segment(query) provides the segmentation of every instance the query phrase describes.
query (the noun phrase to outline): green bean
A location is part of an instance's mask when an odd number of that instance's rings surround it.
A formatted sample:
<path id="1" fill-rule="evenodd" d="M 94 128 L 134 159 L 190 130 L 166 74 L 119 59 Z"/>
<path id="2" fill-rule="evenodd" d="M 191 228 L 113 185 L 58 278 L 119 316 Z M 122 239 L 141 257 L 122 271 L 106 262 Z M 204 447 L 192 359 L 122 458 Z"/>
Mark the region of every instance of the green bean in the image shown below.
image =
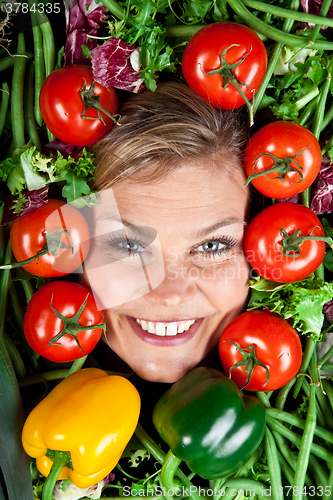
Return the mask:
<path id="1" fill-rule="evenodd" d="M 223 484 L 227 488 L 232 488 L 238 490 L 249 491 L 254 490 L 256 496 L 260 498 L 264 498 L 268 500 L 272 498 L 270 495 L 265 494 L 267 487 L 265 484 L 258 481 L 246 478 L 230 478 Z M 225 499 L 225 496 L 221 497 Z"/>
<path id="2" fill-rule="evenodd" d="M 299 493 L 304 489 L 306 471 L 307 471 L 309 460 L 316 424 L 316 398 L 315 385 L 313 382 L 310 388 L 309 405 L 306 419 L 305 428 L 303 432 L 300 444 L 296 468 L 293 485 L 293 492 L 292 499 L 302 498 L 302 493 Z"/>
<path id="3" fill-rule="evenodd" d="M 28 304 L 35 292 L 30 280 L 21 280 L 21 283 L 24 290 L 25 294 L 26 303 Z M 15 282 L 15 279 L 14 280 Z"/>
<path id="4" fill-rule="evenodd" d="M 33 10 L 30 10 L 30 14 L 31 18 L 34 47 L 35 74 L 34 81 L 34 108 L 35 118 L 38 125 L 41 126 L 43 122 L 43 117 L 42 117 L 39 105 L 39 97 L 41 88 L 43 83 L 45 79 L 45 69 L 43 49 L 43 38 L 41 29 L 38 24 L 38 20 L 36 14 Z M 28 0 L 30 6 L 34 0 Z"/>
<path id="5" fill-rule="evenodd" d="M 330 87 L 331 81 L 331 77 L 333 66 L 333 59 L 331 59 L 329 67 L 328 75 L 324 84 L 321 92 L 321 96 L 316 110 L 314 118 L 314 123 L 311 131 L 319 141 L 323 121 L 326 108 L 326 104 Z"/>
<path id="6" fill-rule="evenodd" d="M 55 63 L 56 52 L 55 47 L 54 37 L 51 25 L 45 13 L 38 13 L 37 20 L 42 33 L 43 45 L 43 49 L 45 68 L 45 78 L 54 71 Z"/>
<path id="7" fill-rule="evenodd" d="M 260 445 L 251 457 L 235 474 L 234 478 L 241 477 L 246 477 L 253 467 L 260 459 L 263 453 L 264 449 L 263 443 L 260 444 Z"/>
<path id="8" fill-rule="evenodd" d="M 34 79 L 35 71 L 34 67 L 36 63 L 32 62 L 29 68 L 27 78 L 25 89 L 25 101 L 26 105 L 25 110 L 25 119 L 26 127 L 30 140 L 37 150 L 42 151 L 42 146 L 41 141 L 39 136 L 36 124 L 34 110 Z"/>
<path id="9" fill-rule="evenodd" d="M 270 429 L 266 426 L 265 439 L 265 448 L 266 456 L 270 478 L 272 491 L 272 500 L 284 500 L 283 491 L 281 475 L 281 470 L 278 457 L 277 451 L 276 444 Z"/>
<path id="10" fill-rule="evenodd" d="M 11 101 L 11 117 L 12 125 L 13 143 L 15 149 L 25 145 L 24 120 L 23 102 L 24 90 L 24 76 L 26 63 L 25 50 L 25 41 L 23 32 L 18 34 L 18 43 L 17 54 L 23 57 L 15 57 L 15 58 L 12 82 Z"/>
<path id="11" fill-rule="evenodd" d="M 304 379 L 304 374 L 305 374 L 307 370 L 313 353 L 315 349 L 315 341 L 312 336 L 308 335 L 306 340 L 305 347 L 300 368 L 299 373 L 294 389 L 293 393 L 293 397 L 296 399 L 302 386 Z"/>
<path id="12" fill-rule="evenodd" d="M 281 410 L 283 410 L 289 393 L 296 381 L 296 377 L 292 379 L 286 384 L 281 388 L 278 391 L 277 395 L 275 399 L 275 407 Z"/>
<path id="13" fill-rule="evenodd" d="M 16 56 L 7 56 L 1 59 L 0 60 L 0 72 L 8 69 L 14 66 L 14 61 L 15 63 Z M 27 61 L 32 59 L 33 55 L 31 52 L 27 51 L 26 50 L 25 56 L 26 54 L 26 59 Z"/>
<path id="14" fill-rule="evenodd" d="M 321 24 L 316 24 L 315 28 L 314 28 L 312 33 L 310 36 L 310 40 L 314 42 L 316 39 L 321 29 L 322 25 L 327 25 L 327 19 L 324 17 L 326 16 L 331 5 L 331 0 L 323 0 L 320 10 L 319 15 L 320 17 L 324 18 Z"/>
<path id="15" fill-rule="evenodd" d="M 259 108 L 261 103 L 269 82 L 276 66 L 278 60 L 281 54 L 283 47 L 283 43 L 277 43 L 275 47 L 271 57 L 263 80 L 254 98 L 253 109 L 253 113 L 254 115 Z M 289 32 L 294 24 L 294 20 L 288 20 L 284 22 L 282 30 L 285 32 Z M 293 0 L 290 5 L 290 9 L 296 10 L 299 8 L 300 0 Z"/>
<path id="16" fill-rule="evenodd" d="M 333 416 L 332 409 L 329 403 L 328 399 L 323 392 L 322 384 L 320 378 L 318 375 L 317 359 L 316 350 L 315 350 L 309 365 L 309 373 L 315 385 L 315 388 L 317 401 L 322 411 L 323 416 L 325 420 L 326 424 L 325 428 L 327 428 L 333 432 Z"/>
<path id="17" fill-rule="evenodd" d="M 56 54 L 54 38 L 52 28 L 48 19 L 45 13 L 38 13 L 36 18 L 42 33 L 43 47 L 44 60 L 45 74 L 45 78 L 54 71 L 55 67 L 55 62 Z M 55 138 L 47 127 L 47 133 L 49 142 L 52 142 Z"/>
<path id="18" fill-rule="evenodd" d="M 333 42 L 317 40 L 313 43 L 308 39 L 304 37 L 289 34 L 267 24 L 259 19 L 248 10 L 240 0 L 227 0 L 230 6 L 239 17 L 250 27 L 254 30 L 259 32 L 271 39 L 286 45 L 300 48 L 305 47 L 310 47 L 314 49 L 325 50 L 333 50 Z"/>
<path id="19" fill-rule="evenodd" d="M 265 407 L 265 408 L 269 408 L 271 405 L 266 393 L 261 391 L 259 391 L 255 393 L 257 397 L 262 403 Z"/>
<path id="20" fill-rule="evenodd" d="M 328 473 L 315 457 L 311 454 L 310 453 L 309 460 L 309 469 L 313 478 L 315 482 L 318 486 L 325 485 L 327 484 L 328 480 Z"/>
<path id="21" fill-rule="evenodd" d="M 127 9 L 122 8 L 116 0 L 102 0 L 103 5 L 115 16 L 119 19 L 121 20 L 125 20 L 126 25 L 130 27 L 134 27 L 134 20 L 131 15 L 127 15 L 126 10 Z"/>
<path id="22" fill-rule="evenodd" d="M 266 415 L 282 421 L 300 429 L 304 430 L 305 426 L 305 420 L 302 418 L 285 411 L 274 408 L 266 408 Z M 333 444 L 333 433 L 325 428 L 321 427 L 317 425 L 315 431 L 315 435 L 320 438 L 328 442 Z"/>
<path id="23" fill-rule="evenodd" d="M 322 383 L 328 400 L 332 409 L 333 409 L 333 388 L 329 380 L 323 379 Z"/>
<path id="24" fill-rule="evenodd" d="M 15 372 L 18 378 L 27 376 L 26 375 L 26 371 L 22 357 L 19 351 L 16 346 L 12 340 L 6 332 L 4 332 L 4 338 L 5 344 Z"/>
<path id="25" fill-rule="evenodd" d="M 317 399 L 316 400 L 317 422 L 320 427 L 325 428 L 326 424 L 326 422 L 325 417 Z M 310 385 L 307 379 L 305 379 L 303 385 L 303 389 L 305 394 L 309 399 L 310 391 Z"/>
<path id="26" fill-rule="evenodd" d="M 333 119 L 333 105 L 331 104 L 327 110 L 324 117 L 322 124 L 321 132 L 323 132 L 331 123 Z M 326 149 L 326 146 L 325 147 Z"/>
<path id="27" fill-rule="evenodd" d="M 316 97 L 309 102 L 300 115 L 298 123 L 303 126 L 305 126 L 305 125 L 316 109 L 318 105 L 321 96 L 319 93 Z"/>
<path id="28" fill-rule="evenodd" d="M 0 137 L 1 135 L 5 124 L 8 108 L 10 94 L 9 91 L 9 87 L 7 83 L 5 81 L 2 85 L 1 99 L 0 114 Z"/>
<path id="29" fill-rule="evenodd" d="M 326 485 L 328 492 L 329 490 L 329 495 L 325 498 L 328 500 L 332 500 L 333 498 L 333 461 L 331 464 L 330 472 L 327 484 Z"/>
<path id="30" fill-rule="evenodd" d="M 282 435 L 271 427 L 268 422 L 271 431 L 276 443 L 277 447 L 279 451 L 283 457 L 287 462 L 292 470 L 293 470 L 293 475 L 296 468 L 296 459 L 291 449 L 287 444 L 286 441 Z"/>
<path id="31" fill-rule="evenodd" d="M 323 370 L 328 371 L 333 371 L 333 364 L 331 363 L 325 363 L 322 367 Z"/>
<path id="32" fill-rule="evenodd" d="M 295 11 L 291 11 L 292 7 L 287 9 L 255 0 L 242 0 L 245 5 L 256 10 L 272 14 L 278 17 L 289 19 L 296 21 L 315 24 L 320 26 L 324 24 L 330 27 L 333 27 L 333 19 L 329 19 L 323 16 L 318 16 L 302 12 Z"/>
<path id="33" fill-rule="evenodd" d="M 301 439 L 299 435 L 292 431 L 282 424 L 267 416 L 267 423 L 272 431 L 274 430 L 276 431 L 289 440 L 299 449 L 301 445 Z M 322 446 L 318 445 L 311 440 L 311 453 L 316 456 L 330 463 L 333 459 L 333 454 L 328 450 Z"/>
<path id="34" fill-rule="evenodd" d="M 11 309 L 14 320 L 16 327 L 26 351 L 30 361 L 32 367 L 37 371 L 39 371 L 39 366 L 36 360 L 34 351 L 32 350 L 25 337 L 23 329 L 23 323 L 24 313 L 11 277 L 10 275 L 9 282 L 9 294 L 8 303 Z"/>
<path id="35" fill-rule="evenodd" d="M 81 369 L 85 362 L 87 358 L 87 355 L 86 355 L 79 358 L 74 361 L 73 362 L 70 369 L 69 370 L 67 375 L 66 376 L 66 377 L 77 371 Z"/>

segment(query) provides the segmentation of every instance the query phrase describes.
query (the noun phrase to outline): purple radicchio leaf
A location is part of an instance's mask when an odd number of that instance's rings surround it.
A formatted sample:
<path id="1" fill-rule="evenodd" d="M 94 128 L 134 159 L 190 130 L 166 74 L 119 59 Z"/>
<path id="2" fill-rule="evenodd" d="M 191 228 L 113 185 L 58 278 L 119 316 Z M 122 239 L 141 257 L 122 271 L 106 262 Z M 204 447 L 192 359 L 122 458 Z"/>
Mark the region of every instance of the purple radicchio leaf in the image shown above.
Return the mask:
<path id="1" fill-rule="evenodd" d="M 326 213 L 331 213 L 333 210 L 333 165 L 330 159 L 327 154 L 323 154 L 322 162 L 320 170 L 316 180 L 313 186 L 314 188 L 314 195 L 311 202 L 310 208 L 318 215 Z"/>
<path id="2" fill-rule="evenodd" d="M 282 199 L 277 199 L 274 201 L 279 202 L 285 202 L 298 203 L 300 199 L 300 194 L 297 194 L 293 196 L 288 198 Z"/>
<path id="3" fill-rule="evenodd" d="M 2 225 L 5 225 L 17 219 L 22 216 L 26 215 L 36 209 L 46 204 L 48 200 L 48 185 L 38 190 L 29 191 L 22 193 L 18 195 L 6 195 L 5 198 L 4 215 L 3 213 Z M 22 200 L 22 195 L 24 196 L 23 201 L 18 204 L 19 201 Z M 17 213 L 16 212 L 17 210 L 21 210 Z"/>
<path id="4" fill-rule="evenodd" d="M 328 302 L 324 304 L 323 309 L 323 313 L 327 316 L 329 320 L 333 323 L 333 299 Z"/>
<path id="5" fill-rule="evenodd" d="M 80 64 L 88 64 L 90 61 L 82 56 L 82 45 L 87 45 L 91 51 L 96 46 L 97 40 L 93 38 L 89 38 L 89 35 L 93 36 L 97 36 L 99 30 L 106 16 L 107 9 L 102 3 L 98 3 L 94 0 L 64 0 L 66 24 L 66 32 L 67 36 L 65 50 L 65 65 Z"/>
<path id="6" fill-rule="evenodd" d="M 140 76 L 139 68 L 140 64 L 134 61 L 134 56 L 139 55 L 138 50 L 135 46 L 127 44 L 114 36 L 109 40 L 91 51 L 93 76 L 94 80 L 107 88 L 113 87 L 119 89 L 135 93 L 140 92 L 146 88 L 144 81 Z M 133 64 L 139 67 L 133 67 Z"/>
<path id="7" fill-rule="evenodd" d="M 53 141 L 43 146 L 43 152 L 48 156 L 53 156 L 56 160 L 58 151 L 62 155 L 64 159 L 68 159 L 69 155 L 70 157 L 76 160 L 82 155 L 83 148 L 78 146 L 74 146 L 70 144 L 59 141 Z"/>
<path id="8" fill-rule="evenodd" d="M 321 7 L 322 7 L 322 0 L 301 0 L 301 7 L 304 12 L 307 13 L 314 15 L 319 15 Z M 330 7 L 326 16 L 326 17 L 331 18 L 333 18 L 333 2 Z M 301 23 L 302 27 L 314 28 L 316 24 L 310 23 Z M 327 29 L 327 26 L 322 26 L 321 29 Z"/>

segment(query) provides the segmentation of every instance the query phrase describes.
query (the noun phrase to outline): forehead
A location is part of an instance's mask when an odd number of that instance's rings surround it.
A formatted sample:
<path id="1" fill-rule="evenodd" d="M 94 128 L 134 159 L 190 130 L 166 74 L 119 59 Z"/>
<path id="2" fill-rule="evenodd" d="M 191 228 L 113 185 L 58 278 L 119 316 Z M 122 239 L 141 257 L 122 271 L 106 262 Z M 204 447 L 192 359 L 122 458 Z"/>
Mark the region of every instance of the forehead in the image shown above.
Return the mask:
<path id="1" fill-rule="evenodd" d="M 100 204 L 96 209 L 97 218 L 119 215 L 120 220 L 125 219 L 134 224 L 152 224 L 157 220 L 170 223 L 190 221 L 193 225 L 197 221 L 210 223 L 214 218 L 245 218 L 248 207 L 248 190 L 244 185 L 246 178 L 242 171 L 236 168 L 232 174 L 219 169 L 215 166 L 198 166 L 189 164 L 184 166 L 169 173 L 161 179 L 150 181 L 146 173 L 144 179 L 129 177 L 117 183 L 110 189 L 99 194 Z"/>

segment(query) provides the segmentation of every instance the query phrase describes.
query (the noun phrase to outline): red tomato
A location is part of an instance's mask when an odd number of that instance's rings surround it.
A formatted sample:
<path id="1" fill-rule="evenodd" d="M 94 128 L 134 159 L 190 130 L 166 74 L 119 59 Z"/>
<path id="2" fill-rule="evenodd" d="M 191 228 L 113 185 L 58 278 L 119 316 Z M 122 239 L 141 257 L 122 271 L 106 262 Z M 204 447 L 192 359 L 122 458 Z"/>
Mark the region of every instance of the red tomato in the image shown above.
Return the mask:
<path id="1" fill-rule="evenodd" d="M 295 329 L 284 319 L 273 313 L 255 310 L 243 313 L 234 319 L 223 331 L 219 341 L 219 352 L 224 371 L 234 381 L 238 387 L 253 391 L 268 391 L 275 390 L 283 386 L 295 376 L 300 368 L 302 357 L 302 351 L 300 339 Z M 240 351 L 229 341 L 233 342 L 242 349 L 248 351 L 249 346 L 254 346 L 254 352 L 259 361 L 267 367 L 269 374 L 268 383 L 266 369 L 259 365 L 254 366 L 248 385 L 245 386 L 248 374 L 245 370 L 245 364 L 231 369 L 234 365 L 244 359 Z"/>
<path id="2" fill-rule="evenodd" d="M 90 353 L 100 339 L 103 328 L 89 329 L 90 325 L 98 325 L 103 323 L 103 311 L 99 310 L 91 292 L 83 286 L 74 282 L 56 281 L 45 285 L 34 294 L 29 303 L 25 313 L 23 325 L 25 337 L 32 349 L 45 358 L 57 362 L 67 362 L 72 361 Z M 54 309 L 67 318 L 73 317 L 79 310 L 88 294 L 88 300 L 78 320 L 80 326 L 88 328 L 76 334 L 81 347 L 77 343 L 72 335 L 64 334 L 54 345 L 47 345 L 54 337 L 60 333 L 64 326 L 63 322 L 53 311 L 50 306 L 51 301 Z"/>
<path id="3" fill-rule="evenodd" d="M 91 108 L 87 111 L 86 116 L 94 119 L 83 119 L 81 116 L 84 110 L 84 105 L 81 96 L 81 92 L 86 81 L 87 85 L 86 89 L 89 90 L 93 82 L 92 70 L 89 66 L 81 65 L 69 65 L 56 70 L 49 75 L 42 86 L 39 99 L 41 112 L 44 120 L 50 131 L 60 140 L 73 145 L 80 146 L 89 146 L 96 142 L 107 134 L 114 124 L 114 121 L 103 112 L 101 114 L 105 123 L 99 118 L 96 110 Z M 99 105 L 110 114 L 115 115 L 118 111 L 118 98 L 116 92 L 113 88 L 108 89 L 96 82 L 93 95 L 100 96 Z"/>
<path id="4" fill-rule="evenodd" d="M 277 162 L 269 154 L 289 165 L 294 169 L 285 173 L 285 179 L 276 171 L 264 175 L 251 180 L 254 187 L 265 196 L 278 199 L 289 198 L 307 189 L 313 182 L 317 176 L 321 166 L 321 148 L 315 136 L 306 128 L 293 122 L 276 121 L 264 126 L 251 137 L 246 146 L 244 158 L 244 165 L 247 176 L 263 172 L 277 166 Z"/>
<path id="5" fill-rule="evenodd" d="M 280 234 L 281 229 L 285 230 L 289 236 L 293 234 L 299 229 L 301 236 L 325 236 L 323 228 L 318 218 L 313 211 L 304 206 L 288 202 L 281 202 L 270 206 L 258 214 L 249 224 L 244 236 L 244 251 L 248 261 L 255 272 L 267 279 L 276 282 L 292 282 L 304 279 L 317 269 L 323 260 L 325 253 L 325 241 L 311 240 L 305 241 L 299 245 L 300 255 L 296 255 L 297 248 L 290 256 L 281 254 L 282 242 L 286 237 Z"/>
<path id="6" fill-rule="evenodd" d="M 236 66 L 233 71 L 234 75 L 238 80 L 239 85 L 246 98 L 250 100 L 259 87 L 265 75 L 267 64 L 267 53 L 263 43 L 255 32 L 246 26 L 235 23 L 217 22 L 205 26 L 196 33 L 190 40 L 185 49 L 182 60 L 182 69 L 185 80 L 189 86 L 215 107 L 223 109 L 233 109 L 242 106 L 245 102 L 234 84 L 230 83 L 228 75 L 224 77 L 217 73 L 208 75 L 206 74 L 221 67 L 222 52 L 226 50 L 224 57 L 226 62 Z"/>
<path id="7" fill-rule="evenodd" d="M 74 248 L 60 248 L 55 256 L 49 252 L 27 264 L 21 266 L 27 271 L 37 276 L 50 277 L 63 276 L 77 270 L 89 252 L 90 244 L 90 235 L 88 223 L 79 210 L 61 200 L 49 199 L 47 204 L 15 220 L 12 224 L 10 238 L 13 253 L 18 263 L 35 255 L 46 243 L 50 249 L 52 235 L 52 231 L 64 228 L 68 233 L 56 231 L 56 235 L 65 244 Z"/>

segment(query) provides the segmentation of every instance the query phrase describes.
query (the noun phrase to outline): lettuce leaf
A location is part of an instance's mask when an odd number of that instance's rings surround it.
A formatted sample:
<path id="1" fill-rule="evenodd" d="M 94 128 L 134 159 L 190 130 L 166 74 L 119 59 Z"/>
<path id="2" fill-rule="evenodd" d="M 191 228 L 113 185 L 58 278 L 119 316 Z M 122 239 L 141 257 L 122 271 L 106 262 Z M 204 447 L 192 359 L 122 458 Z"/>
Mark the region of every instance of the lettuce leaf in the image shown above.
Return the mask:
<path id="1" fill-rule="evenodd" d="M 320 340 L 323 323 L 325 315 L 323 311 L 324 305 L 332 299 L 333 293 L 333 282 L 325 282 L 317 279 L 313 273 L 309 278 L 298 282 L 282 284 L 271 282 L 260 277 L 256 277 L 250 281 L 250 287 L 251 293 L 248 305 L 248 310 L 260 308 L 265 308 L 280 315 L 282 317 L 290 322 L 299 333 L 313 336 L 316 341 Z"/>

